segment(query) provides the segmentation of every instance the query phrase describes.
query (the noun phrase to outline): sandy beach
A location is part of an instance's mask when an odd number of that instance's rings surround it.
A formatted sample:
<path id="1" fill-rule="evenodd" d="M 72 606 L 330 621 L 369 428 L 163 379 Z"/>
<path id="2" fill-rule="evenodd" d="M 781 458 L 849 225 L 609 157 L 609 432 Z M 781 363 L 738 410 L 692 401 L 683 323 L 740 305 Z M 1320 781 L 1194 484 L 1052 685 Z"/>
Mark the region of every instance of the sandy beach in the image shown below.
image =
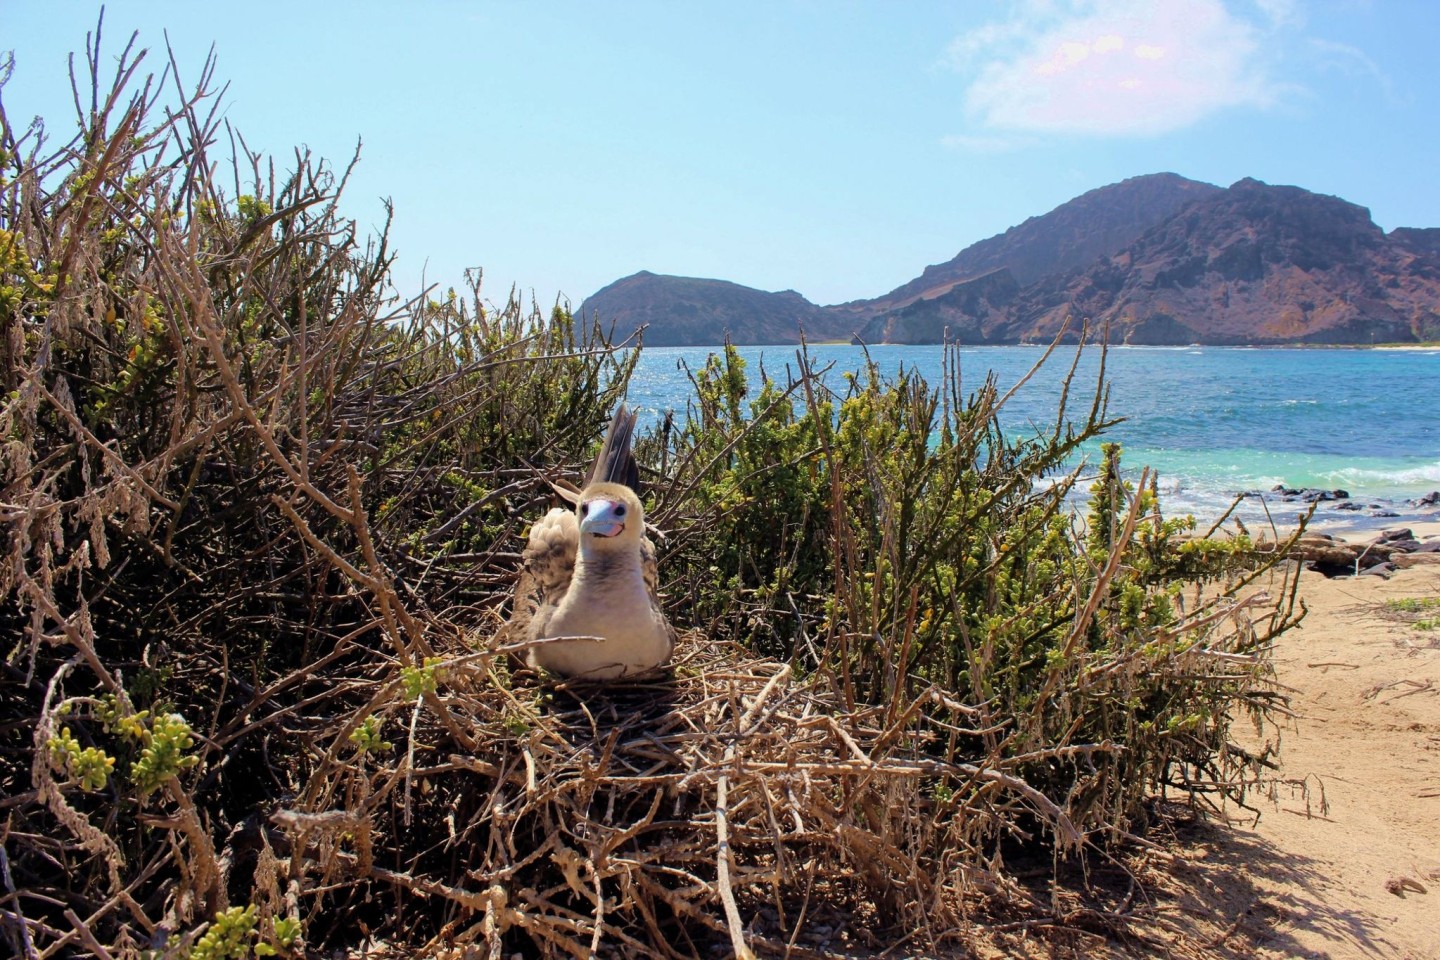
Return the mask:
<path id="1" fill-rule="evenodd" d="M 1258 814 L 1232 809 L 1233 823 L 1199 825 L 1178 835 L 1152 889 L 1155 942 L 1169 949 L 1145 949 L 1138 954 L 1251 958 L 1440 958 L 1440 625 L 1416 627 L 1415 620 L 1440 617 L 1440 607 L 1405 615 L 1385 601 L 1440 597 L 1440 555 L 1431 554 L 1390 575 L 1328 579 L 1309 570 L 1302 575 L 1300 593 L 1309 611 L 1301 626 L 1281 637 L 1274 654 L 1279 681 L 1289 689 L 1294 718 L 1283 728 L 1281 766 L 1272 796 L 1252 798 Z M 1411 529 L 1419 536 L 1440 534 L 1440 523 Z M 1137 956 L 1123 948 L 1115 955 Z"/>

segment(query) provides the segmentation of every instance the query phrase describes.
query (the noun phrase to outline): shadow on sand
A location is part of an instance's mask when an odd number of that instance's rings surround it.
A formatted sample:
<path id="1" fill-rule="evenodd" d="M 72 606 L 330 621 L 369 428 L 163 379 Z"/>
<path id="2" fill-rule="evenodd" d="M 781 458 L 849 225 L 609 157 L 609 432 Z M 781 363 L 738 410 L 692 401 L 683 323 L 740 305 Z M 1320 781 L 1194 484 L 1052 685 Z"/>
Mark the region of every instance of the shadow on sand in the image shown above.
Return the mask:
<path id="1" fill-rule="evenodd" d="M 1150 880 L 1153 924 L 1170 931 L 1178 948 L 1175 953 L 1222 958 L 1252 958 L 1258 955 L 1292 957 L 1326 957 L 1337 947 L 1352 955 L 1386 957 L 1398 955 L 1397 946 L 1386 938 L 1376 918 L 1341 906 L 1346 899 L 1332 895 L 1338 881 L 1327 875 L 1325 864 L 1307 856 L 1282 851 L 1245 828 L 1197 822 L 1180 830 L 1177 837 L 1186 854 L 1169 865 L 1159 865 Z"/>

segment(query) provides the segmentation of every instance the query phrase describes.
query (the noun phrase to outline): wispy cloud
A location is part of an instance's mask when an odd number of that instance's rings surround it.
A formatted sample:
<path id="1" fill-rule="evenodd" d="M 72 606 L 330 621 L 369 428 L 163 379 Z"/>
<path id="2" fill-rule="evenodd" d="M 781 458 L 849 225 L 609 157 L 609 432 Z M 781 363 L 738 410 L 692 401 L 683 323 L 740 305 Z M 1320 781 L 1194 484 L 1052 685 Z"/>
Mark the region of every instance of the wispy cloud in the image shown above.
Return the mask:
<path id="1" fill-rule="evenodd" d="M 1323 69 L 1339 71 L 1349 76 L 1373 82 L 1381 91 L 1387 103 L 1394 103 L 1400 100 L 1393 82 L 1389 76 L 1374 59 L 1358 48 L 1348 44 L 1317 38 L 1309 38 L 1308 47 L 1314 61 Z"/>
<path id="2" fill-rule="evenodd" d="M 980 145 L 990 136 L 1019 133 L 1153 136 L 1187 127 L 1215 112 L 1233 107 L 1269 107 L 1282 89 L 1269 75 L 1261 46 L 1266 34 L 1296 22 L 1292 4 L 1283 0 L 1262 0 L 1256 21 L 1238 16 L 1217 0 L 1030 0 L 1017 4 L 1011 18 L 986 24 L 952 42 L 948 63 L 972 78 L 966 94 L 967 115 L 984 137 L 971 137 Z M 963 138 L 948 138 L 963 147 Z"/>
<path id="3" fill-rule="evenodd" d="M 1304 22 L 1304 15 L 1298 4 L 1297 0 L 1255 0 L 1256 5 L 1272 24 L 1279 26 L 1301 26 Z"/>

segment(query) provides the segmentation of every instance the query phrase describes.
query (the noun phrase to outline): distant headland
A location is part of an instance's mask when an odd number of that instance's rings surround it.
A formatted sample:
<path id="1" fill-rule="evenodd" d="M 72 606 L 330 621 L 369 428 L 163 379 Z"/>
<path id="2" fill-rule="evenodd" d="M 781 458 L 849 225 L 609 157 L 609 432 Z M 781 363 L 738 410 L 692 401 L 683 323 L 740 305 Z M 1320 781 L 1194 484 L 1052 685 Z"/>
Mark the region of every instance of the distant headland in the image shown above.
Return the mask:
<path id="1" fill-rule="evenodd" d="M 642 325 L 647 346 L 709 345 L 728 337 L 737 344 L 785 344 L 801 339 L 921 344 L 944 341 L 994 345 L 1048 342 L 1072 319 L 1108 327 L 1111 342 L 1141 345 L 1405 344 L 1440 340 L 1440 228 L 1379 229 L 1364 207 L 1292 186 L 1272 186 L 1247 177 L 1227 188 L 1159 172 L 1100 187 L 960 252 L 881 297 L 828 306 L 815 305 L 793 290 L 771 293 L 720 280 L 667 276 L 642 271 L 606 286 L 585 300 L 580 309 L 624 337 Z M 1077 338 L 1079 324 L 1072 324 L 1065 336 Z"/>

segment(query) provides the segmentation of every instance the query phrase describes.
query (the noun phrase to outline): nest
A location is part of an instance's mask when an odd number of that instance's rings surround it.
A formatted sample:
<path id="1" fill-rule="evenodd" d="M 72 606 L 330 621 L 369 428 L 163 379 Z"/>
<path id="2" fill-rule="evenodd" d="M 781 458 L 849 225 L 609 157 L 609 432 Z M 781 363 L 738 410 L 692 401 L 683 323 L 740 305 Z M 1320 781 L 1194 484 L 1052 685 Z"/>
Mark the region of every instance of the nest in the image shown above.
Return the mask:
<path id="1" fill-rule="evenodd" d="M 427 948 L 464 947 L 492 957 L 508 955 L 525 943 L 550 955 L 592 956 L 608 949 L 646 957 L 695 956 L 726 944 L 737 954 L 875 947 L 910 934 L 929 944 L 965 927 L 965 893 L 988 880 L 986 847 L 1023 821 L 1044 823 L 1065 844 L 1079 841 L 1067 815 L 1011 771 L 1012 763 L 972 764 L 937 760 L 924 747 L 942 736 L 984 737 L 970 726 L 974 711 L 952 702 L 919 723 L 917 709 L 895 717 L 879 706 L 847 711 L 817 678 L 796 678 L 789 666 L 691 635 L 673 667 L 651 677 L 604 685 L 553 684 L 522 673 L 507 687 L 493 652 L 460 656 L 442 665 L 444 723 L 416 703 L 410 749 L 379 766 L 340 762 L 315 777 L 328 788 L 270 817 L 286 833 L 278 872 L 305 891 L 329 895 L 351 883 L 406 892 L 443 906 L 442 933 Z M 404 850 L 421 851 L 398 869 L 375 862 L 383 834 L 405 834 Z M 359 795 L 367 802 L 325 810 L 326 802 Z"/>

